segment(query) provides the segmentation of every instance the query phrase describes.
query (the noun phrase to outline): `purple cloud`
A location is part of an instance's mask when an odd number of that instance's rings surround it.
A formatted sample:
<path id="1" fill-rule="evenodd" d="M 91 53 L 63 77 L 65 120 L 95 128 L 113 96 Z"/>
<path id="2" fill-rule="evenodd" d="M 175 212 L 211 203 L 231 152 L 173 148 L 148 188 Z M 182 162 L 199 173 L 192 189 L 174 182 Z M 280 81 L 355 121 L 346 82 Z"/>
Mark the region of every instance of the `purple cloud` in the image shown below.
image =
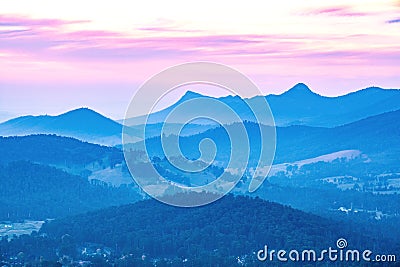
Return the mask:
<path id="1" fill-rule="evenodd" d="M 7 55 L 10 63 L 17 71 L 9 71 L 13 75 L 17 76 L 21 65 L 38 62 L 55 62 L 61 65 L 74 64 L 77 68 L 73 75 L 84 75 L 78 69 L 89 64 L 95 67 L 108 69 L 112 65 L 118 67 L 119 77 L 125 77 L 123 63 L 135 64 L 139 66 L 137 71 L 146 71 L 143 65 L 164 66 L 190 60 L 205 60 L 218 61 L 230 64 L 254 66 L 254 71 L 260 71 L 256 68 L 273 68 L 277 66 L 285 70 L 296 73 L 300 70 L 306 72 L 306 68 L 310 65 L 327 68 L 332 68 L 332 73 L 343 71 L 341 66 L 366 66 L 371 65 L 396 66 L 400 56 L 398 49 L 394 47 L 382 47 L 372 51 L 358 44 L 369 43 L 373 36 L 363 34 L 338 36 L 334 35 L 320 35 L 254 34 L 213 34 L 199 32 L 192 35 L 187 33 L 170 35 L 161 27 L 152 29 L 158 33 L 152 36 L 150 32 L 143 35 L 141 29 L 127 33 L 99 30 L 74 30 L 64 27 L 72 23 L 86 23 L 86 21 L 70 21 L 39 19 L 30 19 L 26 17 L 9 17 L 0 16 L 0 20 L 5 22 L 0 27 L 0 52 Z M 346 48 L 332 46 L 332 42 L 346 42 L 353 45 Z M 341 13 L 336 9 L 322 11 L 322 14 Z M 28 77 L 39 77 L 33 72 L 28 72 Z M 110 79 L 118 80 L 114 72 Z M 310 40 L 317 40 L 315 47 Z"/>
<path id="2" fill-rule="evenodd" d="M 353 17 L 366 16 L 370 14 L 368 13 L 362 12 L 358 12 L 354 11 L 351 7 L 345 6 L 338 6 L 336 7 L 323 8 L 319 9 L 311 10 L 312 11 L 307 13 L 309 14 L 316 15 L 325 15 L 334 16 Z"/>
<path id="3" fill-rule="evenodd" d="M 170 26 L 171 27 L 159 26 L 154 26 L 150 27 L 143 27 L 136 29 L 138 30 L 152 32 L 168 33 L 168 32 L 187 33 L 197 33 L 201 32 L 200 30 L 184 29 L 179 28 Z"/>
<path id="4" fill-rule="evenodd" d="M 386 21 L 386 23 L 392 24 L 396 23 L 400 23 L 400 18 L 396 18 L 398 19 L 394 19 Z"/>
<path id="5" fill-rule="evenodd" d="M 266 36 L 256 35 L 240 35 L 174 36 L 160 37 L 129 35 L 111 31 L 80 30 L 70 31 L 66 31 L 63 26 L 73 23 L 79 23 L 87 21 L 66 21 L 50 19 L 30 19 L 26 17 L 20 17 L 2 16 L 0 19 L 4 21 L 3 26 L 6 25 L 4 29 L 0 26 L 0 49 L 7 50 L 24 51 L 24 54 L 31 54 L 37 57 L 55 59 L 63 57 L 68 60 L 82 60 L 89 58 L 96 61 L 113 59 L 120 60 L 160 57 L 170 57 L 186 55 L 204 56 L 204 54 L 214 53 L 227 54 L 230 50 L 243 49 L 243 52 L 253 46 L 260 45 L 265 42 Z M 10 29 L 11 25 L 15 27 L 21 27 L 24 29 Z M 161 27 L 160 29 L 153 29 L 162 31 Z"/>
<path id="6" fill-rule="evenodd" d="M 25 16 L 21 16 L 1 15 L 0 13 L 0 26 L 38 26 L 55 27 L 59 27 L 65 25 L 81 23 L 86 23 L 91 22 L 88 20 L 75 20 L 71 21 L 55 19 L 33 19 L 29 17 Z"/>

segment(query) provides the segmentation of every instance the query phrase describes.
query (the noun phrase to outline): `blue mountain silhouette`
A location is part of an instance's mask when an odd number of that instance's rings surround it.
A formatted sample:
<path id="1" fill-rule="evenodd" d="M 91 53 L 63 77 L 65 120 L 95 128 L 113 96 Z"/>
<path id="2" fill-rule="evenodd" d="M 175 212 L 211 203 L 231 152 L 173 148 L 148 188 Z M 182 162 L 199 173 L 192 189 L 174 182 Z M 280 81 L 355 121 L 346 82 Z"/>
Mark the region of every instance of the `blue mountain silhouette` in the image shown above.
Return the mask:
<path id="1" fill-rule="evenodd" d="M 255 104 L 261 97 L 265 97 L 268 102 L 273 113 L 276 125 L 280 126 L 299 125 L 333 127 L 362 119 L 373 115 L 377 115 L 386 112 L 400 109 L 400 90 L 396 89 L 384 89 L 377 87 L 371 87 L 341 96 L 335 97 L 327 97 L 314 93 L 306 84 L 300 83 L 280 95 L 257 96 L 243 100 L 240 96 L 229 96 L 216 98 L 231 107 L 244 120 L 254 121 L 254 117 L 246 102 L 253 104 L 258 112 L 263 112 L 262 107 Z M 151 123 L 159 123 L 163 122 L 171 111 L 178 105 L 191 99 L 200 98 L 213 98 L 189 91 L 181 99 L 171 106 L 150 115 L 148 121 Z M 135 125 L 144 123 L 144 116 L 126 119 L 125 123 L 128 125 Z M 216 115 L 225 123 L 233 123 L 232 119 L 226 114 L 216 111 Z M 192 110 L 193 115 L 201 113 L 201 110 Z M 180 120 L 178 115 L 178 120 L 174 123 L 183 123 L 185 119 Z"/>
<path id="2" fill-rule="evenodd" d="M 346 124 L 379 114 L 400 109 L 400 89 L 384 89 L 376 87 L 371 87 L 341 96 L 335 97 L 326 97 L 315 93 L 302 82 L 287 91 L 279 95 L 256 96 L 248 99 L 243 99 L 238 96 L 227 96 L 216 99 L 231 107 L 243 120 L 254 121 L 254 117 L 246 102 L 255 103 L 261 98 L 266 98 L 271 108 L 277 126 L 302 125 L 324 127 L 334 127 Z M 56 116 L 25 116 L 16 118 L 0 124 L 0 135 L 7 136 L 37 134 L 54 134 L 71 137 L 90 142 L 109 145 L 121 144 L 122 124 L 112 120 L 88 108 L 81 108 Z M 192 99 L 201 98 L 213 98 L 194 92 L 188 91 L 179 101 L 167 108 L 149 115 L 149 136 L 155 136 L 159 133 L 163 123 L 170 112 L 178 105 Z M 140 117 L 130 118 L 125 121 L 131 127 L 126 128 L 133 137 L 142 138 L 144 115 Z M 189 126 L 187 134 L 195 134 L 216 127 L 216 125 L 210 125 L 210 121 L 203 120 Z M 234 123 L 230 117 L 217 109 L 215 112 L 223 123 Z M 169 129 L 178 129 L 185 120 L 180 121 L 177 115 L 178 120 L 171 123 Z M 193 115 L 199 114 L 200 110 L 192 110 Z M 266 112 L 261 109 L 257 112 Z M 260 107 L 255 104 L 256 109 Z"/>

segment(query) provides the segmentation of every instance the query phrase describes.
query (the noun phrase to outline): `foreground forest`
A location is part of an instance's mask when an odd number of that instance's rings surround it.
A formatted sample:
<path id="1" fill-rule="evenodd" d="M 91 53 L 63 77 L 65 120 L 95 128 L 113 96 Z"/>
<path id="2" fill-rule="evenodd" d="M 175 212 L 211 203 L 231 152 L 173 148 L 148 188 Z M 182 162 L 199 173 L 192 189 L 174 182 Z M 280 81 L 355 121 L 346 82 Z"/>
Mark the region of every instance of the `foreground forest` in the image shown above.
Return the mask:
<path id="1" fill-rule="evenodd" d="M 255 252 L 267 245 L 272 249 L 323 249 L 335 246 L 336 239 L 345 238 L 352 249 L 365 249 L 366 244 L 374 244 L 373 251 L 381 253 L 387 252 L 399 245 L 369 235 L 367 231 L 350 224 L 342 224 L 281 205 L 255 198 L 228 195 L 215 203 L 199 208 L 189 209 L 172 207 L 153 200 L 148 200 L 129 205 L 114 207 L 99 211 L 47 222 L 38 233 L 13 239 L 9 242 L 3 238 L 0 247 L 1 255 L 24 255 L 24 260 L 35 263 L 39 260 L 56 261 L 62 254 L 66 261 L 74 262 L 80 260 L 97 261 L 96 266 L 111 266 L 114 262 L 121 266 L 130 266 L 135 260 L 143 263 L 142 256 L 157 261 L 165 261 L 166 266 L 217 266 L 211 264 L 220 262 L 224 266 L 238 266 L 238 259 L 251 266 L 256 264 Z"/>

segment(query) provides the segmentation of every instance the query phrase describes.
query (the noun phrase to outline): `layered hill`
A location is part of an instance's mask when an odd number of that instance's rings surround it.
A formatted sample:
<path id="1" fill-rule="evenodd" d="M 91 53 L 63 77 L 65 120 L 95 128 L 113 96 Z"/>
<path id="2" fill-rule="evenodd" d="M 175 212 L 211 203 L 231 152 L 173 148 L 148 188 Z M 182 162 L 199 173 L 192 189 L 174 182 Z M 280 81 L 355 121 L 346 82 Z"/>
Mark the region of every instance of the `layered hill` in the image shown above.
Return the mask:
<path id="1" fill-rule="evenodd" d="M 120 144 L 122 125 L 88 108 L 82 108 L 74 110 L 55 116 L 44 115 L 38 116 L 24 116 L 13 119 L 0 124 L 0 135 L 5 136 L 19 136 L 37 134 L 56 134 L 56 135 L 72 137 L 82 140 L 94 143 L 115 145 L 114 144 Z"/>
<path id="2" fill-rule="evenodd" d="M 332 128 L 320 127 L 300 126 L 276 127 L 277 139 L 277 143 L 274 163 L 292 162 L 344 150 L 359 150 L 372 156 L 383 159 L 382 162 L 391 163 L 397 160 L 400 153 L 400 110 L 398 110 L 374 116 L 344 125 Z M 198 148 L 201 141 L 208 138 L 215 142 L 217 149 L 216 160 L 220 162 L 228 162 L 231 148 L 229 137 L 224 127 L 217 127 L 195 135 L 180 138 L 180 146 L 185 156 L 190 159 L 199 158 L 200 152 Z M 245 125 L 248 132 L 251 149 L 251 151 L 260 151 L 261 144 L 259 134 L 258 125 L 251 122 L 246 122 Z M 152 137 L 145 142 L 149 153 L 153 156 L 164 157 L 160 137 Z M 257 163 L 257 153 L 250 154 L 250 161 L 254 161 L 253 165 Z M 241 126 L 235 123 L 227 127 L 233 132 Z M 142 141 L 132 146 L 139 149 L 144 146 Z M 173 137 L 167 137 L 165 143 L 167 146 L 170 139 L 175 140 Z M 261 127 L 270 127 L 262 125 Z"/>
<path id="3" fill-rule="evenodd" d="M 242 121 L 256 122 L 253 113 L 248 104 L 252 106 L 256 112 L 266 112 L 263 105 L 258 104 L 263 97 L 269 104 L 277 126 L 301 125 L 319 127 L 334 127 L 346 124 L 372 116 L 400 109 L 400 90 L 394 89 L 383 89 L 375 87 L 368 88 L 338 97 L 324 97 L 313 92 L 304 84 L 298 84 L 281 95 L 256 96 L 248 99 L 243 99 L 238 96 L 227 96 L 216 99 L 232 108 Z M 159 136 L 164 123 L 168 115 L 178 106 L 187 101 L 200 98 L 215 98 L 188 91 L 182 98 L 169 107 L 149 115 L 146 127 L 146 136 L 144 136 L 144 124 L 147 116 L 129 118 L 120 123 L 112 120 L 88 108 L 73 110 L 57 116 L 23 116 L 4 122 L 0 124 L 0 136 L 19 136 L 35 134 L 53 134 L 70 137 L 89 142 L 112 146 L 121 144 L 121 138 L 123 127 L 121 123 L 125 124 L 125 134 L 131 136 L 130 140 L 137 141 L 150 137 Z M 219 125 L 204 119 L 193 122 L 183 128 L 181 135 L 186 136 L 200 133 L 218 126 Z M 169 122 L 164 129 L 166 135 L 178 132 L 186 121 L 187 116 L 201 114 L 201 110 L 192 109 L 190 114 L 175 115 L 175 120 Z M 233 119 L 223 111 L 215 110 L 216 116 L 222 124 L 228 124 L 239 122 Z"/>

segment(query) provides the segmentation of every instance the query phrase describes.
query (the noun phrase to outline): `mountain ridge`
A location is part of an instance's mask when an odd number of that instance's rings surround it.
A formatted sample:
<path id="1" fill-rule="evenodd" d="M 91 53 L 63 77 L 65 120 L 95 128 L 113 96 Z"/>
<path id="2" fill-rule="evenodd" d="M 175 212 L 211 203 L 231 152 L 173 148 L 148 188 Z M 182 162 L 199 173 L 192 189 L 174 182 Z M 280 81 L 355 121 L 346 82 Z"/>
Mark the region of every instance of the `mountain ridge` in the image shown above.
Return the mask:
<path id="1" fill-rule="evenodd" d="M 157 135 L 168 114 L 179 104 L 190 99 L 201 98 L 217 99 L 229 106 L 238 114 L 242 120 L 254 121 L 254 116 L 247 103 L 253 104 L 257 113 L 265 112 L 257 103 L 261 97 L 266 98 L 273 114 L 276 126 L 303 125 L 317 127 L 334 127 L 354 122 L 372 116 L 400 109 L 400 89 L 383 89 L 379 87 L 370 87 L 338 97 L 330 97 L 322 96 L 314 92 L 304 83 L 299 83 L 280 95 L 257 96 L 250 98 L 242 98 L 238 96 L 227 96 L 216 98 L 188 90 L 176 103 L 160 111 L 150 114 L 148 123 L 152 125 L 152 136 Z M 14 118 L 0 124 L 0 136 L 16 136 L 36 134 L 53 134 L 70 137 L 93 143 L 112 146 L 121 144 L 121 137 L 124 125 L 109 118 L 89 108 L 78 108 L 55 116 L 45 115 L 34 116 L 28 115 Z M 143 120 L 146 116 L 128 118 L 123 122 L 127 124 L 124 129 L 136 140 L 140 141 L 143 137 Z M 210 124 L 211 120 L 202 119 L 194 122 L 192 133 L 204 131 L 215 126 Z M 222 117 L 221 122 L 225 124 L 235 123 L 229 116 L 219 111 L 215 111 L 216 115 Z M 171 121 L 175 128 L 182 124 L 177 115 L 177 121 Z M 190 115 L 201 114 L 201 110 L 192 110 Z"/>
<path id="2" fill-rule="evenodd" d="M 170 112 L 179 104 L 190 99 L 199 98 L 207 98 L 216 99 L 228 105 L 239 114 L 244 115 L 242 119 L 248 120 L 252 120 L 252 112 L 249 108 L 246 103 L 253 104 L 257 112 L 265 112 L 262 110 L 258 110 L 257 102 L 262 97 L 266 99 L 272 111 L 277 126 L 285 126 L 297 124 L 304 125 L 330 127 L 342 125 L 357 120 L 389 111 L 400 109 L 400 89 L 383 89 L 379 87 L 369 87 L 343 95 L 333 97 L 323 96 L 311 90 L 308 86 L 303 83 L 299 83 L 280 95 L 272 94 L 255 96 L 248 98 L 244 98 L 230 95 L 218 98 L 204 95 L 191 91 L 189 91 L 175 103 L 164 109 L 151 114 L 147 119 L 151 124 L 163 122 Z M 123 123 L 129 125 L 143 124 L 144 116 L 130 118 L 126 118 Z M 231 119 L 225 118 L 224 123 L 232 123 Z M 184 122 L 178 120 L 173 123 L 180 123 Z"/>
<path id="3" fill-rule="evenodd" d="M 400 91 L 400 88 L 385 88 L 377 86 L 371 86 L 363 88 L 343 94 L 335 96 L 329 96 L 318 93 L 314 91 L 306 84 L 302 82 L 299 82 L 282 93 L 276 94 L 256 95 L 248 97 L 242 99 L 250 99 L 256 97 L 279 96 L 289 93 L 293 93 L 293 91 L 302 92 L 306 92 L 310 93 L 326 98 L 338 98 L 350 95 L 356 94 L 363 91 Z M 177 102 L 183 98 L 183 97 L 187 98 L 200 97 L 211 97 L 201 93 L 195 92 L 197 91 L 188 90 Z M 223 98 L 236 97 L 239 95 L 232 95 L 230 94 L 225 96 L 219 97 L 212 97 L 219 99 Z"/>

